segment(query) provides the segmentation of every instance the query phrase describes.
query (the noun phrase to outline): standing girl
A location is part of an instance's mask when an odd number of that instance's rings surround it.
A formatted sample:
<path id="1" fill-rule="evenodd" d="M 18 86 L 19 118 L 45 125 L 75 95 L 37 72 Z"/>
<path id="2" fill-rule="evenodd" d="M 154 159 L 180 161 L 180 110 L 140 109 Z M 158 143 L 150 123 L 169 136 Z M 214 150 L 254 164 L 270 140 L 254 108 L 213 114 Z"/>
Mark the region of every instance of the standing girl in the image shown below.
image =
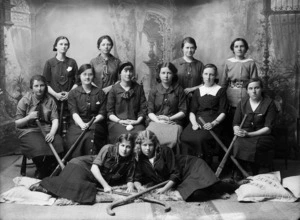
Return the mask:
<path id="1" fill-rule="evenodd" d="M 59 36 L 54 42 L 53 49 L 56 53 L 55 57 L 52 58 L 46 61 L 44 68 L 43 74 L 46 78 L 48 85 L 48 90 L 49 94 L 55 98 L 58 108 L 59 115 L 60 125 L 61 126 L 62 115 L 68 116 L 67 106 L 67 102 L 68 96 L 70 90 L 77 87 L 75 83 L 75 78 L 79 69 L 75 60 L 66 56 L 67 51 L 70 47 L 70 43 L 67 37 L 63 36 Z M 62 129 L 60 126 L 60 131 Z"/>
<path id="2" fill-rule="evenodd" d="M 248 83 L 249 79 L 258 77 L 258 73 L 256 65 L 253 59 L 244 57 L 249 47 L 247 41 L 242 38 L 237 38 L 231 43 L 230 48 L 235 56 L 231 58 L 226 61 L 224 70 L 221 81 L 221 86 L 227 89 L 227 96 L 231 107 L 236 108 L 238 103 L 241 99 L 243 97 L 247 96 L 245 85 Z"/>
<path id="3" fill-rule="evenodd" d="M 90 63 L 92 66 L 93 70 L 95 73 L 95 77 L 94 81 L 95 85 L 102 89 L 107 94 L 115 83 L 118 81 L 118 69 L 121 62 L 118 58 L 115 57 L 110 53 L 114 45 L 112 40 L 110 36 L 106 35 L 104 35 L 99 38 L 97 42 L 97 48 L 99 49 L 100 53 L 97 57 L 93 58 Z"/>

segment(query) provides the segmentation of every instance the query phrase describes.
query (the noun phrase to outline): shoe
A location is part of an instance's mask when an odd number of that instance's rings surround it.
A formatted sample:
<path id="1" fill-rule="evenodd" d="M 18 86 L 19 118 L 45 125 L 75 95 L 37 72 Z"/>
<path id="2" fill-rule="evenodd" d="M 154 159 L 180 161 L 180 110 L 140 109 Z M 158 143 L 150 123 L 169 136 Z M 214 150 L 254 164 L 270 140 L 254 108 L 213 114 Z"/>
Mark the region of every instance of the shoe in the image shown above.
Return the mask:
<path id="1" fill-rule="evenodd" d="M 38 183 L 35 184 L 31 185 L 29 188 L 29 190 L 39 192 L 46 193 L 46 194 L 49 192 Z"/>

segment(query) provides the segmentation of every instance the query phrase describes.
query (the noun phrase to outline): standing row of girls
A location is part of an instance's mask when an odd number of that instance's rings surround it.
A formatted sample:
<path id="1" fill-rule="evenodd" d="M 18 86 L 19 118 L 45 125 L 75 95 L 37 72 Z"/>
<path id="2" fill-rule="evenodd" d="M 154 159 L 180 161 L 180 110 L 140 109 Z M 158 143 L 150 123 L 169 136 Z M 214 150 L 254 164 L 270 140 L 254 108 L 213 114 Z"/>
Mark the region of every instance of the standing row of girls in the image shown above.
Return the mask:
<path id="1" fill-rule="evenodd" d="M 113 44 L 110 36 L 104 36 L 98 39 L 97 46 L 100 51 L 99 56 L 92 60 L 90 64 L 84 64 L 77 70 L 76 62 L 65 55 L 70 45 L 68 38 L 60 37 L 55 41 L 54 48 L 57 52 L 57 56 L 46 62 L 44 74 L 46 79 L 40 76 L 32 79 L 31 86 L 33 90 L 31 97 L 22 99 L 18 106 L 16 123 L 18 128 L 27 134 L 20 135 L 22 149 L 26 149 L 24 153 L 28 158 L 32 158 L 37 166 L 37 174 L 42 173 L 41 177 L 49 175 L 49 168 L 51 163 L 47 164 L 36 163 L 36 157 L 45 162 L 50 154 L 46 144 L 41 135 L 38 143 L 33 135 L 37 129 L 33 129 L 28 125 L 37 118 L 48 127 L 46 141 L 51 142 L 57 148 L 58 154 L 62 152 L 61 138 L 56 136 L 58 117 L 55 104 L 52 98 L 48 96 L 47 91 L 55 98 L 62 112 L 64 108 L 63 102 L 68 100 L 68 108 L 73 119 L 66 136 L 67 148 L 71 146 L 82 131 L 86 129 L 92 117 L 97 117 L 91 129 L 84 137 L 72 157 L 89 154 L 97 154 L 106 142 L 106 138 L 108 134 L 108 142 L 113 143 L 121 134 L 138 132 L 146 129 L 152 131 L 157 135 L 161 145 L 176 146 L 177 152 L 203 157 L 209 162 L 210 142 L 213 138 L 207 130 L 213 129 L 216 133 L 221 134 L 222 129 L 225 125 L 224 121 L 228 112 L 228 106 L 227 95 L 233 112 L 237 106 L 236 104 L 243 96 L 250 78 L 256 78 L 257 72 L 254 61 L 245 58 L 248 46 L 246 41 L 238 38 L 232 43 L 231 48 L 235 55 L 235 59 L 229 59 L 226 64 L 223 82 L 227 87 L 223 88 L 215 83 L 217 75 L 217 67 L 212 64 L 204 65 L 193 57 L 196 49 L 196 41 L 192 38 L 185 38 L 182 43 L 183 57 L 176 60 L 159 65 L 157 78 L 159 83 L 149 93 L 148 107 L 142 86 L 133 81 L 134 68 L 131 62 L 122 63 L 110 54 Z M 264 111 L 258 126 L 254 126 L 257 122 L 255 115 L 261 115 L 259 108 L 252 108 L 253 117 L 248 117 L 250 128 L 240 136 L 245 137 L 269 135 L 274 119 L 265 124 L 265 118 L 268 111 Z M 262 100 L 261 92 L 255 102 L 257 107 Z M 184 128 L 184 118 L 189 118 L 190 123 Z M 200 115 L 207 123 L 202 126 L 199 120 Z M 263 141 L 258 141 L 252 147 L 255 156 L 257 144 Z M 264 128 L 263 132 L 254 132 L 251 136 L 249 131 L 254 131 Z M 144 122 L 148 118 L 149 126 L 145 129 Z M 43 107 L 43 111 L 38 111 L 38 103 Z M 51 116 L 46 114 L 47 110 L 53 112 Z M 259 80 L 257 87 L 262 88 L 262 84 Z M 36 154 L 34 148 L 42 149 Z M 253 154 L 250 161 L 255 163 Z M 52 104 L 47 106 L 46 99 Z M 79 80 L 75 83 L 76 75 Z M 24 123 L 19 123 L 20 119 Z"/>

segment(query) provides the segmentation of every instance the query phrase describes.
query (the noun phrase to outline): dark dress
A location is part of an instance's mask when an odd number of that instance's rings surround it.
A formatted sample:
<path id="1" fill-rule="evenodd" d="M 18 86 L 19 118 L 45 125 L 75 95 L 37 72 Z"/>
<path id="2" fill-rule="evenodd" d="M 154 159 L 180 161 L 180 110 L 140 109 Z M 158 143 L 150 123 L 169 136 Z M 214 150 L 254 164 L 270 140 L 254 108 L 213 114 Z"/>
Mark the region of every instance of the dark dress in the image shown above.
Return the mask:
<path id="1" fill-rule="evenodd" d="M 185 115 L 187 111 L 186 97 L 182 87 L 177 83 L 171 86 L 167 89 L 164 88 L 160 82 L 155 88 L 151 90 L 148 99 L 148 114 L 152 113 L 156 115 L 164 115 L 170 117 L 178 113 L 179 112 L 183 112 Z M 155 133 L 161 145 L 166 145 L 172 148 L 175 147 L 179 147 L 180 144 L 180 136 L 182 131 L 183 119 L 173 121 L 177 124 L 166 124 L 158 123 L 151 121 L 148 126 L 146 130 L 150 130 Z M 179 148 L 177 150 L 179 154 Z"/>
<path id="2" fill-rule="evenodd" d="M 54 91 L 58 93 L 64 91 L 65 91 L 69 92 L 71 88 L 72 88 L 76 81 L 76 77 L 78 72 L 78 67 L 76 62 L 73 58 L 66 57 L 64 61 L 60 61 L 55 57 L 52 58 L 46 61 L 43 72 L 43 76 L 45 76 L 47 81 L 47 83 Z M 64 101 L 64 115 L 68 115 L 67 108 L 67 101 Z M 55 99 L 56 102 L 58 106 L 58 110 L 60 111 L 61 106 L 61 102 Z"/>
<path id="3" fill-rule="evenodd" d="M 112 85 L 118 81 L 118 69 L 120 65 L 121 61 L 117 58 L 110 54 L 107 60 L 105 60 L 100 53 L 97 57 L 93 58 L 90 62 L 95 73 L 94 83 L 100 88 L 102 89 L 108 86 Z"/>
<path id="4" fill-rule="evenodd" d="M 190 63 L 186 62 L 182 57 L 177 59 L 172 61 L 172 62 L 176 67 L 178 70 L 178 82 L 182 87 L 183 89 L 198 86 L 201 84 L 202 80 L 202 76 L 203 68 L 204 66 L 202 62 L 196 59 L 192 60 L 194 61 Z"/>
<path id="5" fill-rule="evenodd" d="M 208 94 L 206 94 L 203 96 L 200 95 L 200 89 L 196 90 L 193 96 L 191 106 L 191 112 L 195 114 L 198 124 L 202 125 L 198 117 L 201 116 L 205 122 L 210 122 L 217 118 L 221 113 L 226 113 L 227 108 L 228 104 L 227 105 L 226 90 L 223 88 L 219 88 L 219 89 L 215 96 Z M 205 159 L 211 152 L 211 142 L 215 140 L 208 130 L 203 129 L 193 130 L 191 122 L 182 132 L 181 138 L 182 146 L 182 154 L 188 154 L 202 157 L 203 155 Z M 214 127 L 213 130 L 216 134 L 220 134 L 223 128 L 223 122 Z"/>
<path id="6" fill-rule="evenodd" d="M 143 87 L 135 82 L 133 82 L 131 87 L 129 91 L 125 91 L 121 86 L 120 83 L 114 84 L 108 95 L 107 102 L 107 111 L 108 119 L 110 115 L 114 115 L 122 120 L 128 119 L 133 120 L 137 120 L 139 116 L 145 118 L 147 113 L 147 105 Z M 142 124 L 134 125 L 134 129 L 127 131 L 125 126 L 115 122 L 108 120 L 108 130 L 109 134 L 108 139 L 109 143 L 114 143 L 118 137 L 122 134 L 129 133 L 135 133 L 139 131 L 145 130 L 145 127 L 143 123 Z"/>
<path id="7" fill-rule="evenodd" d="M 274 103 L 271 98 L 265 97 L 264 98 L 254 112 L 253 112 L 249 102 L 249 98 L 242 100 L 238 105 L 234 117 L 233 126 L 239 126 L 245 114 L 248 114 L 244 124 L 243 129 L 249 132 L 256 131 L 264 127 L 269 127 L 272 131 L 276 118 L 276 107 Z M 233 151 L 234 156 L 239 159 L 247 161 L 259 163 L 265 161 L 266 155 L 267 152 L 273 149 L 275 140 L 271 132 L 271 134 L 264 135 L 252 137 L 240 137 L 235 141 Z"/>
<path id="8" fill-rule="evenodd" d="M 86 93 L 82 86 L 78 86 L 78 87 L 70 91 L 68 101 L 69 110 L 71 115 L 77 113 L 85 123 L 89 122 L 93 116 L 100 114 L 106 118 L 106 99 L 105 93 L 99 88 L 93 86 L 90 93 Z M 93 124 L 88 132 L 84 136 L 79 143 L 72 155 L 74 157 L 91 154 L 96 154 L 100 151 L 101 147 L 107 143 L 107 134 L 106 119 L 105 119 L 100 122 Z M 72 120 L 66 136 L 66 141 L 68 150 L 82 132 L 80 126 L 76 125 L 74 120 Z"/>
<path id="9" fill-rule="evenodd" d="M 175 157 L 171 149 L 165 146 L 161 146 L 156 149 L 156 156 L 154 161 L 154 165 L 152 165 L 147 157 L 143 155 L 140 156 L 138 161 L 134 179 L 144 184 L 148 183 L 157 184 L 167 180 L 171 180 L 175 183 L 175 187 L 179 192 L 184 200 L 186 200 L 196 191 L 210 186 L 218 182 L 217 178 L 205 162 L 201 159 L 193 156 L 185 155 L 178 155 Z"/>
<path id="10" fill-rule="evenodd" d="M 103 177 L 109 185 L 121 185 L 133 181 L 135 162 L 133 157 L 131 156 L 124 158 L 119 156 L 117 146 L 111 145 L 105 145 L 100 151 L 98 155 L 87 155 L 72 159 L 57 177 L 47 177 L 41 181 L 40 185 L 50 193 L 58 197 L 66 198 L 82 204 L 93 204 L 95 201 L 97 191 L 97 187 L 102 187 L 100 183 L 95 178 L 91 171 L 92 164 L 98 165 L 98 166 Z"/>
<path id="11" fill-rule="evenodd" d="M 49 146 L 45 141 L 45 138 L 37 125 L 34 120 L 28 123 L 25 127 L 21 128 L 17 128 L 18 133 L 18 137 L 20 141 L 21 152 L 29 159 L 40 156 L 49 155 L 53 155 L 53 154 Z M 41 102 L 43 115 L 43 120 L 40 120 L 42 126 L 45 132 L 49 133 L 51 129 L 51 124 L 53 120 L 58 118 L 57 107 L 55 102 L 51 96 L 47 95 Z M 37 111 L 37 106 L 39 105 L 40 101 L 36 99 L 34 95 L 31 92 L 22 97 L 17 106 L 16 116 L 16 120 L 26 117 L 30 112 Z M 63 152 L 63 142 L 61 137 L 57 133 L 52 143 L 57 153 Z"/>

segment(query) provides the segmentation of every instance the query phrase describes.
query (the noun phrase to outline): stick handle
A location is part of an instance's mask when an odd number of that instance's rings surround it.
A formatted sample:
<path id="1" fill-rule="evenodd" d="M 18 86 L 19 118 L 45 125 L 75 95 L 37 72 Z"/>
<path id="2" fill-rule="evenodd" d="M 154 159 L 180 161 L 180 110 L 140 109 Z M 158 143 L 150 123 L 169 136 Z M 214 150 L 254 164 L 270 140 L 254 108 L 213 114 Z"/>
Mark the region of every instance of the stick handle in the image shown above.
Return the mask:
<path id="1" fill-rule="evenodd" d="M 225 152 L 227 152 L 227 148 L 226 147 L 218 137 L 215 133 L 214 131 L 210 130 L 208 130 L 210 133 L 218 143 Z M 249 175 L 241 166 L 235 158 L 231 155 L 231 159 L 234 163 L 239 169 L 245 177 L 248 177 Z M 199 119 L 202 124 L 203 124 L 207 123 L 202 119 L 203 118 L 199 116 Z"/>
<path id="2" fill-rule="evenodd" d="M 62 169 L 65 167 L 59 156 L 56 151 L 53 145 L 51 144 L 53 143 L 48 142 L 47 143 L 49 146 L 59 165 Z M 45 138 L 46 136 L 46 134 L 41 125 L 40 121 L 37 119 L 36 118 L 36 122 L 42 133 Z"/>
<path id="3" fill-rule="evenodd" d="M 65 155 L 62 160 L 63 164 L 65 164 L 70 155 L 71 155 L 76 148 L 78 144 L 81 140 L 85 134 L 89 129 L 91 125 L 92 125 L 96 118 L 97 117 L 93 117 L 88 124 L 88 127 L 84 130 L 82 132 L 78 137 L 76 140 Z M 50 176 L 50 177 L 55 176 L 56 176 L 60 169 L 60 168 L 59 164 L 55 169 Z"/>
<path id="4" fill-rule="evenodd" d="M 60 111 L 59 120 L 59 132 L 61 136 L 62 134 L 62 126 L 63 128 L 62 123 L 63 113 L 64 105 L 64 101 L 61 101 L 60 109 L 61 107 Z"/>
<path id="5" fill-rule="evenodd" d="M 165 212 L 169 212 L 171 209 L 171 207 L 166 203 L 161 202 L 157 200 L 145 198 L 140 198 L 142 201 L 152 203 L 158 204 L 164 206 L 164 208 Z M 112 195 L 113 194 L 124 196 L 129 196 L 133 195 L 133 194 L 121 192 L 116 191 L 112 191 Z M 104 192 L 104 190 L 100 188 L 97 188 L 98 191 Z"/>
<path id="6" fill-rule="evenodd" d="M 231 151 L 235 142 L 238 137 L 239 136 L 234 135 L 234 136 L 227 151 L 218 167 L 216 172 L 215 174 L 218 178 L 221 173 L 223 169 L 226 162 L 227 161 Z M 242 128 L 247 117 L 247 114 L 245 114 L 240 125 L 240 128 Z"/>
<path id="7" fill-rule="evenodd" d="M 149 188 L 143 191 L 133 195 L 127 197 L 127 198 L 119 200 L 110 204 L 106 209 L 107 213 L 112 216 L 116 215 L 115 214 L 115 212 L 111 210 L 113 209 L 113 208 L 126 203 L 139 197 L 142 195 L 147 193 L 153 190 L 163 186 L 167 184 L 170 181 L 168 180 L 166 181 L 165 181 Z"/>

